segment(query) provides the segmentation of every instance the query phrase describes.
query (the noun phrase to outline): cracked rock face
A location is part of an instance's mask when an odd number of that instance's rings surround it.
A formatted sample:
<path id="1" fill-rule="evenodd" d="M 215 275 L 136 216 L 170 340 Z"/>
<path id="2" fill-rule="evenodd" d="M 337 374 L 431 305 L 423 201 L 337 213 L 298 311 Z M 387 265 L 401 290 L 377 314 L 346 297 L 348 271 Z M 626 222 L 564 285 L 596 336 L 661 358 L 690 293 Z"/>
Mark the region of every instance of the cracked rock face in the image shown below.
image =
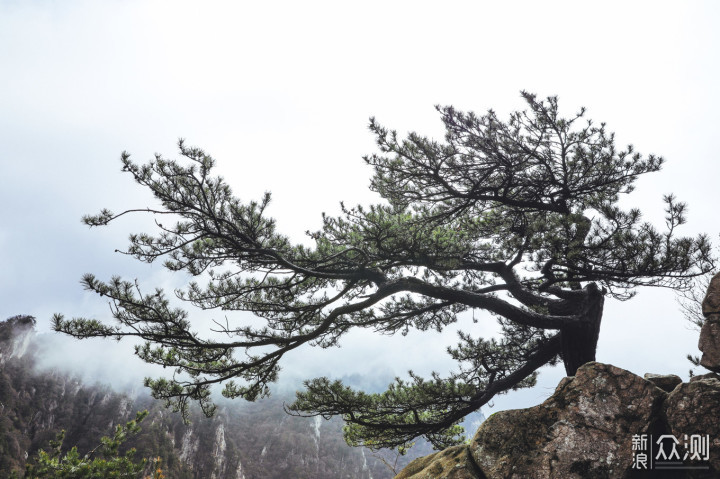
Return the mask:
<path id="1" fill-rule="evenodd" d="M 540 405 L 528 409 L 501 411 L 491 416 L 481 425 L 469 446 L 458 446 L 412 461 L 395 479 L 591 479 L 662 478 L 720 478 L 720 374 L 712 373 L 692 378 L 689 383 L 676 384 L 680 378 L 670 375 L 649 375 L 650 381 L 615 366 L 593 362 L 579 368 L 575 377 L 564 378 L 558 385 L 553 395 Z M 708 438 L 709 458 L 700 459 L 707 467 L 683 471 L 633 470 L 633 435 L 657 436 L 670 433 L 680 441 L 692 441 L 692 436 Z M 673 390 L 670 394 L 658 387 L 658 383 Z"/>
<path id="2" fill-rule="evenodd" d="M 708 316 L 715 313 L 720 313 L 720 273 L 716 273 L 712 278 L 702 304 L 702 311 L 704 316 Z"/>
<path id="3" fill-rule="evenodd" d="M 528 409 L 504 411 L 495 414 L 483 423 L 470 445 L 472 457 L 488 478 L 549 478 L 621 477 L 632 466 L 632 450 L 631 443 L 633 435 L 650 433 L 663 401 L 668 394 L 649 382 L 625 370 L 609 365 L 593 362 L 579 368 L 575 377 L 562 380 L 553 395 L 540 405 Z"/>
<path id="4" fill-rule="evenodd" d="M 706 319 L 705 323 L 701 330 L 698 347 L 703 353 L 700 364 L 711 371 L 720 372 L 720 273 L 717 273 L 711 280 L 702 304 L 702 312 Z"/>
<path id="5" fill-rule="evenodd" d="M 716 471 L 720 471 L 720 421 L 718 417 L 720 401 L 720 376 L 713 374 L 694 377 L 689 383 L 682 384 L 669 395 L 665 404 L 665 413 L 668 425 L 673 435 L 681 440 L 694 435 L 709 436 L 709 463 Z"/>
<path id="6" fill-rule="evenodd" d="M 705 323 L 702 327 L 698 344 L 699 350 L 703 353 L 701 359 L 700 364 L 711 371 L 720 372 L 720 313 L 714 313 L 707 316 Z"/>

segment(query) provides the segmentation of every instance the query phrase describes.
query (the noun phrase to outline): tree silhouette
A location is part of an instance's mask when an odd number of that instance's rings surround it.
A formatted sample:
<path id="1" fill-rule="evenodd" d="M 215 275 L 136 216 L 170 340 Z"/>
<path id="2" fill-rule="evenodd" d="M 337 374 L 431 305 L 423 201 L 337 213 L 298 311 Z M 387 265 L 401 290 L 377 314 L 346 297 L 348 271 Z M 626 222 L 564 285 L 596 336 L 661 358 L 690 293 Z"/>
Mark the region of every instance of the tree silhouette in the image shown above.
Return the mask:
<path id="1" fill-rule="evenodd" d="M 325 378 L 310 379 L 289 410 L 298 415 L 341 415 L 347 421 L 346 441 L 374 448 L 403 446 L 422 435 L 439 448 L 459 441 L 461 419 L 501 392 L 534 385 L 538 367 L 562 360 L 569 376 L 584 362 L 594 360 L 605 296 L 629 300 L 638 286 L 686 287 L 691 279 L 714 266 L 707 237 L 677 237 L 676 228 L 684 222 L 685 205 L 666 195 L 666 230 L 661 232 L 641 220 L 640 210 L 617 207 L 620 194 L 630 193 L 638 176 L 660 170 L 663 158 L 615 148 L 614 135 L 584 119 L 584 109 L 568 119 L 560 116 L 556 96 L 539 101 L 534 94 L 521 93 L 528 106 L 502 122 L 492 110 L 481 116 L 447 107 L 437 108 L 447 132 L 442 143 L 412 132 L 406 139 L 370 120 L 380 152 L 364 159 L 374 170 L 370 188 L 385 200 L 369 207 L 344 207 L 339 217 L 323 216 L 322 230 L 308 233 L 314 245 L 297 244 L 276 231 L 275 221 L 264 214 L 271 196 L 245 203 L 236 198 L 222 178 L 211 176 L 214 160 L 203 151 L 180 142 L 180 152 L 189 165 L 161 157 L 141 166 L 122 153 L 123 169 L 154 194 L 161 206 L 115 214 L 107 210 L 83 219 L 90 226 L 102 226 L 126 214 L 144 212 L 156 215 L 157 234 L 133 234 L 126 253 L 146 263 L 161 259 L 170 271 L 186 271 L 197 278 L 175 296 L 199 308 L 253 312 L 266 325 L 216 324 L 228 340 L 202 338 L 192 330 L 187 311 L 173 306 L 163 290 L 145 295 L 136 284 L 116 277 L 105 283 L 88 274 L 83 279 L 84 287 L 110 299 L 116 326 L 94 320 L 54 318 L 54 328 L 79 338 L 136 336 L 146 341 L 135 353 L 145 361 L 176 368 L 173 378 L 145 379 L 153 394 L 186 414 L 189 399 L 197 401 L 208 415 L 215 410 L 209 396 L 210 385 L 224 383 L 223 396 L 252 400 L 268 394 L 268 385 L 277 379 L 282 355 L 304 345 L 330 347 L 352 329 L 369 328 L 384 334 L 434 329 L 470 319 L 461 312 L 478 309 L 491 312 L 500 322 L 502 333 L 498 339 L 475 338 L 461 332 L 458 346 L 447 351 L 461 366 L 448 377 L 399 379 L 383 394 L 365 394 Z"/>

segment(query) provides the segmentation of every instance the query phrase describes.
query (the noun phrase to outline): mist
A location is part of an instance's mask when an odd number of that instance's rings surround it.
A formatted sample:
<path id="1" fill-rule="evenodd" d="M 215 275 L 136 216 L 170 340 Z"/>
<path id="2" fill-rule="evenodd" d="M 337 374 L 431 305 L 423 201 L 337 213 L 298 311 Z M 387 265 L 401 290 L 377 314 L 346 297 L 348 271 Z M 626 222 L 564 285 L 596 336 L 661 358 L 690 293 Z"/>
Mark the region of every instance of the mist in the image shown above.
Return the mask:
<path id="1" fill-rule="evenodd" d="M 371 172 L 361 157 L 377 150 L 367 126 L 369 116 L 401 134 L 412 130 L 439 139 L 444 135 L 434 105 L 449 105 L 481 113 L 492 107 L 502 117 L 522 105 L 519 90 L 559 96 L 562 110 L 570 115 L 584 105 L 590 118 L 617 133 L 618 146 L 633 142 L 638 152 L 662 154 L 668 161 L 661 172 L 639 179 L 636 191 L 621 204 L 640 208 L 649 222 L 663 226 L 662 195 L 671 192 L 690 205 L 682 236 L 706 232 L 715 240 L 720 229 L 716 223 L 718 165 L 714 137 L 718 124 L 720 69 L 714 59 L 720 38 L 714 22 L 720 12 L 717 3 L 606 2 L 602 9 L 565 2 L 481 3 L 448 5 L 369 2 L 346 8 L 319 3 L 270 5 L 221 2 L 200 6 L 189 2 L 45 2 L 0 3 L 0 61 L 5 69 L 0 79 L 0 161 L 0 220 L 0 318 L 26 313 L 36 317 L 44 354 L 42 368 L 60 368 L 86 378 L 142 390 L 142 378 L 172 374 L 135 358 L 132 341 L 77 340 L 51 332 L 48 323 L 54 313 L 112 322 L 106 302 L 83 290 L 78 281 L 87 272 L 104 281 L 115 275 L 138 280 L 144 289 L 183 287 L 189 277 L 167 273 L 160 264 L 145 265 L 114 251 L 125 247 L 128 233 L 152 230 L 152 217 L 132 216 L 105 228 L 88 229 L 79 219 L 106 207 L 114 211 L 153 205 L 151 196 L 120 171 L 119 153 L 127 149 L 139 163 L 151 159 L 156 152 L 175 159 L 179 136 L 211 153 L 236 195 L 245 201 L 273 192 L 269 214 L 277 219 L 279 231 L 300 242 L 321 223 L 321 212 L 337 213 L 340 200 L 349 205 L 375 203 L 378 197 L 367 190 Z M 411 331 L 408 336 L 384 337 L 365 330 L 350 333 L 337 349 L 302 348 L 287 355 L 281 363 L 280 385 L 294 387 L 303 379 L 321 376 L 349 379 L 373 389 L 411 370 L 424 377 L 435 371 L 444 375 L 456 367 L 445 352 L 461 327 L 476 336 L 491 336 L 496 329 L 494 318 L 479 313 L 477 325 L 466 315 L 443 333 Z M 674 373 L 686 378 L 690 366 L 684 355 L 697 353 L 697 333 L 686 326 L 671 291 L 645 288 L 630 302 L 607 301 L 596 358 L 636 372 Z M 564 374 L 561 368 L 542 368 L 537 388 L 496 397 L 495 409 L 531 406 L 548 395 Z M 206 333 L 211 319 L 224 319 L 224 313 L 191 311 L 193 326 Z M 254 321 L 228 313 L 230 321 Z"/>

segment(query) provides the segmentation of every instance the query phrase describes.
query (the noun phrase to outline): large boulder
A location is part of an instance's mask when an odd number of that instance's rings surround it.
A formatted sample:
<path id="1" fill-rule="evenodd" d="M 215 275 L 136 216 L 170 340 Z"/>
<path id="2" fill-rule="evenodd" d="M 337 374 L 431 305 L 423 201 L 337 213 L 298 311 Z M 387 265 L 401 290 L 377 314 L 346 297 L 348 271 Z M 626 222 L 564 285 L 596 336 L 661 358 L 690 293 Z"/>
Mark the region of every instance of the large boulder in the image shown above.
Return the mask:
<path id="1" fill-rule="evenodd" d="M 716 273 L 710 281 L 706 294 L 702 303 L 702 309 L 703 315 L 707 317 L 712 314 L 720 313 L 720 273 Z"/>
<path id="2" fill-rule="evenodd" d="M 692 439 L 693 435 L 699 436 L 700 441 L 707 437 L 709 449 L 708 453 L 709 461 L 696 461 L 696 464 L 705 465 L 709 464 L 713 470 L 707 472 L 710 474 L 718 474 L 707 477 L 720 477 L 720 376 L 711 373 L 701 376 L 696 376 L 688 383 L 683 383 L 670 394 L 665 403 L 665 414 L 670 431 L 679 441 L 686 442 Z M 705 455 L 703 450 L 702 459 Z"/>
<path id="3" fill-rule="evenodd" d="M 720 273 L 717 273 L 710 281 L 706 294 L 702 303 L 702 312 L 706 319 L 701 331 L 698 346 L 703 353 L 700 364 L 711 371 L 720 372 Z"/>
<path id="4" fill-rule="evenodd" d="M 593 362 L 579 368 L 575 377 L 565 378 L 558 385 L 553 395 L 540 405 L 528 409 L 501 411 L 491 416 L 481 425 L 469 446 L 458 446 L 412 461 L 395 479 L 506 479 L 665 478 L 720 479 L 720 374 L 712 373 L 692 378 L 690 382 L 677 384 L 679 378 L 673 376 L 649 375 L 647 380 L 614 366 Z M 681 462 L 661 462 L 673 457 L 659 457 L 657 443 L 675 440 Z M 643 469 L 633 469 L 633 461 L 639 459 L 643 454 L 647 463 Z M 655 384 L 673 390 L 668 394 Z"/>
<path id="5" fill-rule="evenodd" d="M 659 374 L 646 373 L 643 378 L 653 383 L 654 385 L 667 392 L 673 391 L 678 385 L 682 383 L 682 380 L 679 376 L 672 374 L 665 375 Z"/>
<path id="6" fill-rule="evenodd" d="M 700 365 L 712 371 L 720 372 L 720 313 L 713 313 L 708 315 L 701 329 L 698 345 L 699 350 L 703 353 L 701 358 Z"/>
<path id="7" fill-rule="evenodd" d="M 562 380 L 553 395 L 540 405 L 528 409 L 497 412 L 483 423 L 470 444 L 472 457 L 488 478 L 521 478 L 534 479 L 555 478 L 622 477 L 631 469 L 633 458 L 632 435 L 650 434 L 657 428 L 662 404 L 668 394 L 648 381 L 623 369 L 592 361 L 578 369 L 575 377 Z"/>

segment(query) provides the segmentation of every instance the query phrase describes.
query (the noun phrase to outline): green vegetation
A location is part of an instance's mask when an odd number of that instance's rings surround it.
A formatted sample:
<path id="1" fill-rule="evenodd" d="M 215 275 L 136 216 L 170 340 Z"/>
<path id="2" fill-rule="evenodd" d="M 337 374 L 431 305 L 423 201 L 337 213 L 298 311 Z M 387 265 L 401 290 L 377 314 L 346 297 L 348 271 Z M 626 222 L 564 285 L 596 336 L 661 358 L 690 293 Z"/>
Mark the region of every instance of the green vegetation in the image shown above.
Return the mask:
<path id="1" fill-rule="evenodd" d="M 501 326 L 501 338 L 483 339 L 461 332 L 458 346 L 447 351 L 460 367 L 448 377 L 400 379 L 382 394 L 367 394 L 326 378 L 311 379 L 288 410 L 300 415 L 341 416 L 346 422 L 346 441 L 371 448 L 404 447 L 422 435 L 439 448 L 462 441 L 459 421 L 500 393 L 534 385 L 538 367 L 562 361 L 568 375 L 595 356 L 605 297 L 628 300 L 639 285 L 684 289 L 693 278 L 711 270 L 714 262 L 707 237 L 678 237 L 677 228 L 684 223 L 685 205 L 666 195 L 666 227 L 663 232 L 642 221 L 639 209 L 623 210 L 617 205 L 620 195 L 630 193 L 638 176 L 660 170 L 663 159 L 616 148 L 613 134 L 583 118 L 585 109 L 567 119 L 561 116 L 555 96 L 544 100 L 523 92 L 528 110 L 513 112 L 505 122 L 491 110 L 480 116 L 446 107 L 438 109 L 446 130 L 444 143 L 413 133 L 403 140 L 371 119 L 370 129 L 376 136 L 379 152 L 364 159 L 375 170 L 370 186 L 384 201 L 369 207 L 344 207 L 341 217 L 324 216 L 321 230 L 308 233 L 315 245 L 296 244 L 276 231 L 275 221 L 265 214 L 270 194 L 257 201 L 241 202 L 222 178 L 211 176 L 215 161 L 201 149 L 178 145 L 189 164 L 158 157 L 146 164 L 136 164 L 123 152 L 122 168 L 156 196 L 158 206 L 116 213 L 106 210 L 83 219 L 90 226 L 103 226 L 131 212 L 155 215 L 158 232 L 133 234 L 125 253 L 145 262 L 163 261 L 168 270 L 192 274 L 196 278 L 176 296 L 197 308 L 252 312 L 266 323 L 261 327 L 226 322 L 217 325 L 227 339 L 203 338 L 193 331 L 188 311 L 173 305 L 162 289 L 144 293 L 136 283 L 116 277 L 105 283 L 89 273 L 83 279 L 84 287 L 110 300 L 116 324 L 55 315 L 54 328 L 79 338 L 135 336 L 146 342 L 135 350 L 140 359 L 177 370 L 173 378 L 145 379 L 153 394 L 186 416 L 190 400 L 198 402 L 206 415 L 214 414 L 209 387 L 222 382 L 225 397 L 252 400 L 268 395 L 284 354 L 302 346 L 332 347 L 352 329 L 368 328 L 384 335 L 443 328 L 461 319 L 460 312 L 479 309 L 495 314 Z"/>
<path id="2" fill-rule="evenodd" d="M 63 455 L 62 450 L 65 434 L 64 430 L 59 433 L 56 440 L 50 442 L 50 452 L 41 450 L 36 458 L 27 464 L 24 478 L 32 479 L 108 479 L 112 478 L 125 479 L 137 479 L 145 469 L 147 460 L 143 459 L 138 462 L 133 461 L 136 451 L 133 447 L 124 454 L 119 454 L 119 449 L 129 436 L 137 434 L 140 430 L 139 423 L 147 416 L 148 411 L 137 412 L 136 418 L 123 425 L 117 425 L 113 437 L 106 436 L 101 439 L 101 443 L 88 454 L 81 456 L 75 445 Z M 151 479 L 159 479 L 163 477 L 160 468 L 156 468 Z"/>

